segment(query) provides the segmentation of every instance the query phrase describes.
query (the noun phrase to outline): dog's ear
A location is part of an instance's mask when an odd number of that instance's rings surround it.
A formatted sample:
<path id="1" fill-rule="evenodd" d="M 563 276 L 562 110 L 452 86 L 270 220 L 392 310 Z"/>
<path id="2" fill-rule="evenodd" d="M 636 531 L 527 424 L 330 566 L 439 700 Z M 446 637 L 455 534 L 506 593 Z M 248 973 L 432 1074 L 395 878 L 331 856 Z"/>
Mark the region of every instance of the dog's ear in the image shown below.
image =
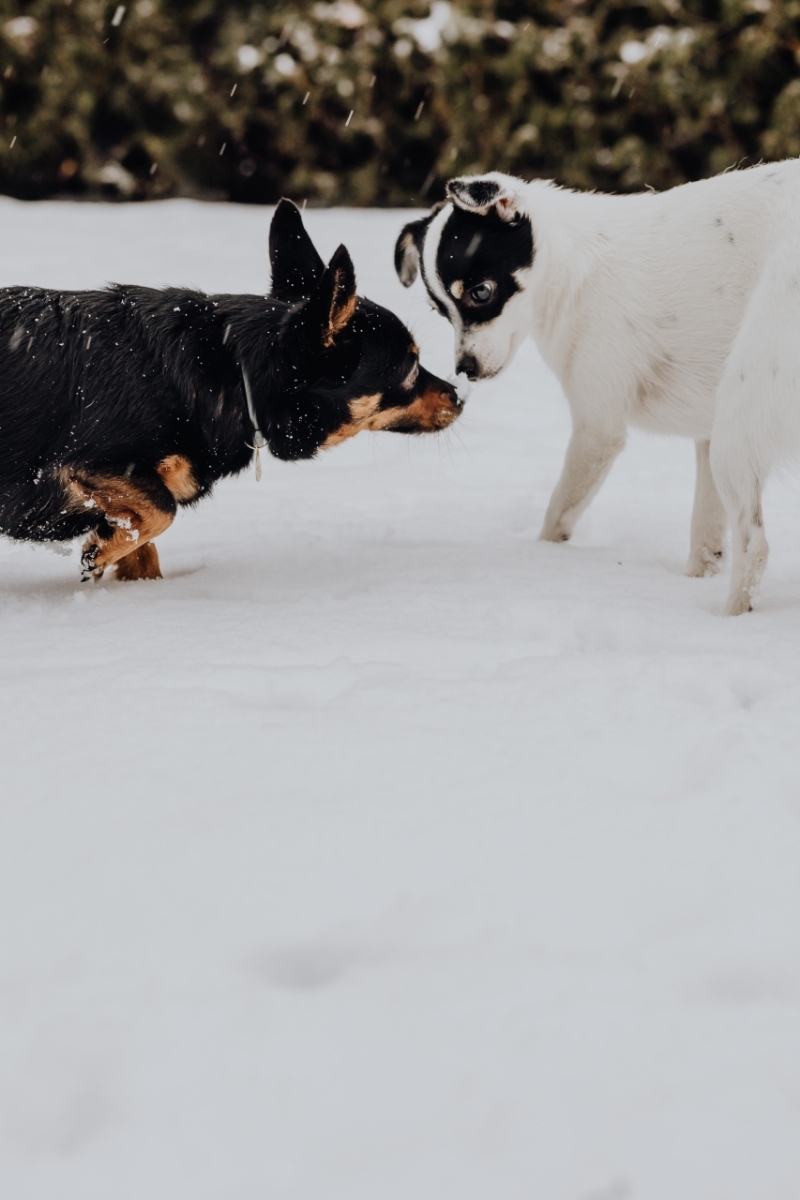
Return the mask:
<path id="1" fill-rule="evenodd" d="M 333 346 L 341 333 L 347 328 L 357 309 L 356 281 L 353 263 L 344 245 L 338 248 L 314 285 L 309 296 L 303 298 L 288 311 L 281 325 L 282 335 L 295 380 L 305 379 L 309 381 L 319 363 L 320 352 Z"/>
<path id="2" fill-rule="evenodd" d="M 315 305 L 322 309 L 322 345 L 327 348 L 333 345 L 337 337 L 347 326 L 354 316 L 357 306 L 355 270 L 349 254 L 344 245 L 340 245 L 332 257 L 317 285 L 315 297 Z"/>
<path id="3" fill-rule="evenodd" d="M 272 275 L 271 294 L 279 299 L 286 300 L 298 299 L 311 294 L 324 270 L 324 264 L 304 227 L 299 209 L 289 200 L 282 198 L 277 207 L 270 226 L 269 249 Z"/>
<path id="4" fill-rule="evenodd" d="M 396 272 L 403 286 L 410 287 L 417 277 L 426 230 L 431 218 L 427 216 L 418 220 L 407 223 L 401 232 L 396 242 L 394 254 L 394 263 Z"/>
<path id="5" fill-rule="evenodd" d="M 394 262 L 396 272 L 402 284 L 409 288 L 414 282 L 417 276 L 427 229 L 434 217 L 444 206 L 447 201 L 441 201 L 434 205 L 428 214 L 424 217 L 406 224 L 402 230 L 395 245 Z"/>
<path id="6" fill-rule="evenodd" d="M 485 216 L 491 209 L 495 209 L 499 218 L 512 225 L 521 219 L 520 195 L 514 185 L 515 181 L 508 177 L 484 176 L 486 177 L 464 177 L 451 180 L 446 184 L 446 194 L 455 205 L 463 210 Z"/>

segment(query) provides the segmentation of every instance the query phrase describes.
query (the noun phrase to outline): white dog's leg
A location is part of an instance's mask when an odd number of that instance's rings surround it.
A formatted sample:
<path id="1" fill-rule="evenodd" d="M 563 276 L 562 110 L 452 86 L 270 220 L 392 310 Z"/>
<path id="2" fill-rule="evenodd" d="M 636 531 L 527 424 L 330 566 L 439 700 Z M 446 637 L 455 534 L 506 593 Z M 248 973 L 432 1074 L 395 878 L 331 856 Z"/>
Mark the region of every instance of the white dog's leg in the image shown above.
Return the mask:
<path id="1" fill-rule="evenodd" d="M 732 580 L 725 613 L 733 616 L 748 611 L 768 558 L 768 546 L 763 526 L 761 499 L 763 486 L 775 462 L 797 454 L 800 449 L 800 408 L 796 400 L 800 374 L 800 347 L 796 333 L 800 320 L 800 231 L 795 241 L 768 260 L 753 291 L 719 385 L 710 456 L 713 477 L 728 514 L 733 534 Z"/>
<path id="2" fill-rule="evenodd" d="M 753 468 L 741 470 L 741 464 L 732 464 L 730 460 L 714 454 L 714 473 L 726 502 L 726 507 L 731 520 L 733 545 L 731 585 L 725 611 L 727 615 L 735 616 L 752 610 L 752 601 L 766 565 L 768 556 L 768 545 L 764 531 L 761 501 L 763 481 Z"/>
<path id="3" fill-rule="evenodd" d="M 567 450 L 561 476 L 551 498 L 539 540 L 562 542 L 570 538 L 577 520 L 599 489 L 614 461 L 625 445 L 625 429 L 610 431 L 582 425 L 574 428 Z"/>
<path id="4" fill-rule="evenodd" d="M 724 549 L 724 542 L 727 522 L 725 509 L 714 482 L 710 464 L 710 440 L 697 440 L 695 444 L 697 469 L 695 497 L 691 523 L 690 553 L 686 571 L 687 575 L 693 577 L 713 576 L 719 570 Z"/>

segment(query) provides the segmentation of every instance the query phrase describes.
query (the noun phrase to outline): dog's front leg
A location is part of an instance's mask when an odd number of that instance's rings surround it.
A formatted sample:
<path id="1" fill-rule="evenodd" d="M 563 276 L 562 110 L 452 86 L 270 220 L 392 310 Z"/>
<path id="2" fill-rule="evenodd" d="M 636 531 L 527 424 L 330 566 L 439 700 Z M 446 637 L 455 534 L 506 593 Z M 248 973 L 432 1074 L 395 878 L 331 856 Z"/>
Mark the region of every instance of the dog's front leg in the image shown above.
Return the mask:
<path id="1" fill-rule="evenodd" d="M 101 518 L 97 528 L 84 545 L 81 558 L 83 579 L 100 578 L 108 567 L 119 564 L 117 574 L 120 579 L 161 578 L 157 552 L 149 544 L 172 523 L 176 510 L 176 499 L 156 472 L 130 473 L 94 472 L 89 469 L 75 469 L 65 482 L 74 506 L 100 510 Z"/>
<path id="2" fill-rule="evenodd" d="M 695 444 L 697 469 L 695 498 L 691 522 L 690 553 L 685 575 L 692 577 L 712 576 L 719 570 L 723 554 L 727 522 L 725 509 L 714 481 L 710 464 L 710 440 L 697 440 Z"/>
<path id="3" fill-rule="evenodd" d="M 569 443 L 561 476 L 550 501 L 539 540 L 561 542 L 569 540 L 578 519 L 600 487 L 616 458 L 624 447 L 626 436 L 624 428 L 611 430 L 581 424 L 575 426 Z"/>

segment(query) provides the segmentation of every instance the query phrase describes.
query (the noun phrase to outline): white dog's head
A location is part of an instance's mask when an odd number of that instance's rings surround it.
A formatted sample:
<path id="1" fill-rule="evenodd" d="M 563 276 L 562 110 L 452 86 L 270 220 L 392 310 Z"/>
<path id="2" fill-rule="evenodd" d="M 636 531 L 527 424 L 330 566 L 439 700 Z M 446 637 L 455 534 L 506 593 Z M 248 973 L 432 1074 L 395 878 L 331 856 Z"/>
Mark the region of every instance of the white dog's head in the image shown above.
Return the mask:
<path id="1" fill-rule="evenodd" d="M 496 173 L 452 180 L 447 184 L 447 200 L 435 207 L 428 216 L 405 225 L 395 247 L 395 267 L 403 285 L 411 286 L 420 268 L 431 302 L 454 326 L 456 338 L 456 364 L 471 380 L 493 377 L 506 366 L 531 326 L 524 294 L 525 278 L 533 265 L 534 243 L 531 221 L 523 206 L 523 181 Z"/>

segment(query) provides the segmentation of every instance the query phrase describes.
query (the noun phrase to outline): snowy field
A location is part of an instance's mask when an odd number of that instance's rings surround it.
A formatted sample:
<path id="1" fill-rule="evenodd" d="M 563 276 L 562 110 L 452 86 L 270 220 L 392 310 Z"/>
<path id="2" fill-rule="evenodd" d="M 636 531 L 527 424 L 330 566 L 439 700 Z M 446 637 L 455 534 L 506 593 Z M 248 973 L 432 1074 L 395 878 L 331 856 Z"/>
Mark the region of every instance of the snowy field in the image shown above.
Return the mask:
<path id="1" fill-rule="evenodd" d="M 569 546 L 535 541 L 569 433 L 566 403 L 530 345 L 501 379 L 475 387 L 462 420 L 438 440 L 366 434 L 308 464 L 266 462 L 260 485 L 249 472 L 179 519 L 160 541 L 163 582 L 79 585 L 77 556 L 0 542 L 0 1195 L 17 1200 L 798 1200 L 800 1174 L 800 485 L 788 478 L 767 490 L 766 521 L 773 552 L 757 613 L 731 621 L 720 617 L 727 581 L 683 578 L 693 481 L 691 443 L 634 437 Z M 185 202 L 108 207 L 0 202 L 0 282 L 86 288 L 107 280 L 265 291 L 269 210 Z M 405 213 L 308 212 L 306 222 L 326 257 L 344 240 L 355 257 L 361 292 L 394 308 L 417 332 L 428 367 L 452 370 L 450 327 L 395 281 L 390 252 Z"/>

